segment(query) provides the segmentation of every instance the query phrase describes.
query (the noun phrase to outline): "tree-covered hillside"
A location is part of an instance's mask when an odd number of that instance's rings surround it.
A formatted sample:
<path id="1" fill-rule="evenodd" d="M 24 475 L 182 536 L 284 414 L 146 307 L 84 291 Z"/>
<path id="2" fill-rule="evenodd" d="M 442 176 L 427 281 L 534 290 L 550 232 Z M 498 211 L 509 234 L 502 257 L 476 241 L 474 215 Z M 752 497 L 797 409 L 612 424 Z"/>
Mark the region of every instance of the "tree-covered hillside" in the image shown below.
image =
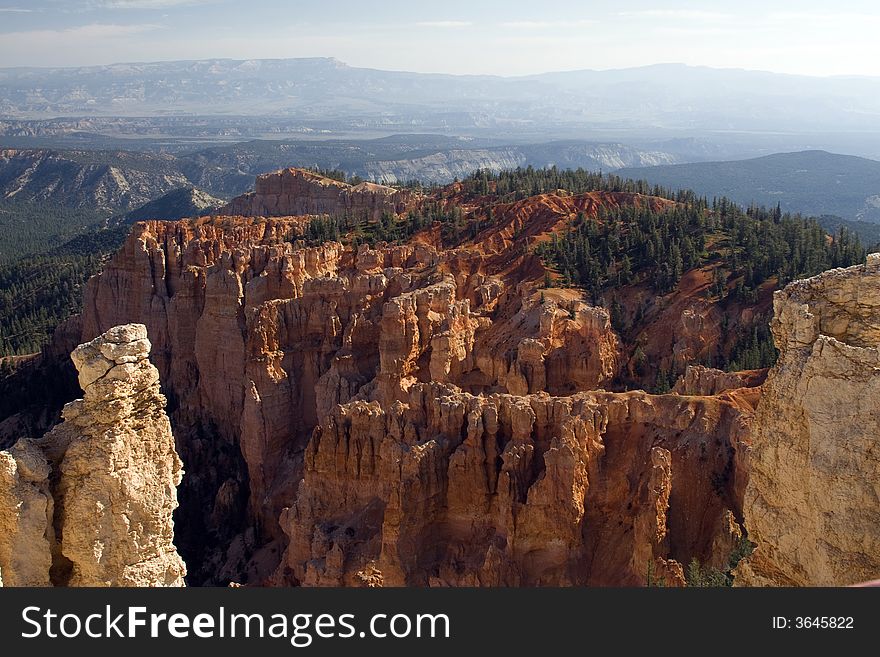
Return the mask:
<path id="1" fill-rule="evenodd" d="M 795 279 L 808 277 L 830 268 L 850 266 L 864 260 L 865 250 L 857 236 L 842 226 L 832 241 L 816 220 L 760 208 L 743 209 L 723 199 L 710 207 L 701 202 L 687 203 L 657 213 L 648 206 L 639 208 L 629 207 L 603 213 L 598 219 L 579 217 L 572 229 L 538 246 L 538 252 L 559 271 L 563 283 L 583 287 L 596 299 L 608 288 L 640 279 L 647 280 L 658 294 L 667 293 L 677 285 L 683 273 L 698 266 L 715 263 L 718 279 L 743 278 L 735 293 L 745 298 L 755 295 L 757 287 L 773 276 L 779 286 Z"/>
<path id="2" fill-rule="evenodd" d="M 75 208 L 43 202 L 27 202 L 12 200 L 0 201 L 0 264 L 8 263 L 33 254 L 42 253 L 63 243 L 78 235 L 97 231 L 103 227 L 108 215 L 104 212 L 87 208 Z"/>
<path id="3" fill-rule="evenodd" d="M 784 211 L 814 215 L 836 215 L 849 220 L 880 222 L 880 161 L 819 151 L 804 151 L 789 153 L 780 153 L 753 159 L 722 162 L 705 162 L 622 169 L 617 172 L 621 176 L 640 179 L 668 187 L 693 189 L 699 194 L 711 197 L 725 196 L 743 205 L 757 204 L 773 207 L 779 204 Z"/>
<path id="4" fill-rule="evenodd" d="M 45 344 L 56 326 L 82 308 L 82 287 L 89 277 L 97 273 L 108 255 L 119 248 L 130 227 L 126 226 L 79 236 L 61 246 L 41 254 L 29 256 L 12 263 L 0 265 L 0 356 L 18 355 L 36 352 Z"/>

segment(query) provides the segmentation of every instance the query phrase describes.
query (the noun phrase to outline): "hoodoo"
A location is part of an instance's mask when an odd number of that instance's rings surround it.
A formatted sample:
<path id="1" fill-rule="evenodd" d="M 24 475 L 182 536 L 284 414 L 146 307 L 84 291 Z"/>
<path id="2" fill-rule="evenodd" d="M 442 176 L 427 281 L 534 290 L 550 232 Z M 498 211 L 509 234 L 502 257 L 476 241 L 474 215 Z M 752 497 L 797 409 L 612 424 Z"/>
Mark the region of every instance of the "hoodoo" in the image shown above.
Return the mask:
<path id="1" fill-rule="evenodd" d="M 151 346 L 144 325 L 131 324 L 114 327 L 72 353 L 85 397 L 65 405 L 62 422 L 40 440 L 20 440 L 7 452 L 0 452 L 0 565 L 6 585 L 109 586 L 182 586 L 186 568 L 174 545 L 172 514 L 177 505 L 176 488 L 183 474 L 160 389 L 158 372 L 148 359 Z"/>

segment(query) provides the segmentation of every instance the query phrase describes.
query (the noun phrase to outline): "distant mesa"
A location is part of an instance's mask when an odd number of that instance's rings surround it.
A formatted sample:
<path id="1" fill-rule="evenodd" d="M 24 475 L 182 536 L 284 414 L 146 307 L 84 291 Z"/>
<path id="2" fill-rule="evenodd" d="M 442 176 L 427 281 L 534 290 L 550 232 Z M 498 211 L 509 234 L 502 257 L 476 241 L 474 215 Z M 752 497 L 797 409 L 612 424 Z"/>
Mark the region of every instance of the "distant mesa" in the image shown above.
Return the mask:
<path id="1" fill-rule="evenodd" d="M 376 218 L 384 211 L 399 213 L 404 212 L 417 196 L 414 192 L 368 182 L 353 185 L 300 168 L 288 168 L 256 177 L 255 191 L 237 197 L 219 210 L 219 214 L 241 216 L 264 216 L 341 215 L 346 214 Z"/>

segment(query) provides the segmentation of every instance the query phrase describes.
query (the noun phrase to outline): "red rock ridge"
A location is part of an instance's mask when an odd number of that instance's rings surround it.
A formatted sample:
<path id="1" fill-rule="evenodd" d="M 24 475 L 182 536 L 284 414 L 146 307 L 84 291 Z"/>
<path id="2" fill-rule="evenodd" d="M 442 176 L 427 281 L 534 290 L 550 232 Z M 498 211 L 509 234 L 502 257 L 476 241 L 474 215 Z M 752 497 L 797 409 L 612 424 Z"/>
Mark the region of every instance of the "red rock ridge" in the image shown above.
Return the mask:
<path id="1" fill-rule="evenodd" d="M 218 212 L 222 215 L 266 216 L 313 215 L 329 214 L 333 215 L 348 214 L 355 216 L 376 218 L 384 211 L 401 213 L 417 199 L 414 193 L 368 182 L 352 185 L 325 177 L 302 169 L 288 168 L 257 177 L 254 191 L 235 198 Z"/>

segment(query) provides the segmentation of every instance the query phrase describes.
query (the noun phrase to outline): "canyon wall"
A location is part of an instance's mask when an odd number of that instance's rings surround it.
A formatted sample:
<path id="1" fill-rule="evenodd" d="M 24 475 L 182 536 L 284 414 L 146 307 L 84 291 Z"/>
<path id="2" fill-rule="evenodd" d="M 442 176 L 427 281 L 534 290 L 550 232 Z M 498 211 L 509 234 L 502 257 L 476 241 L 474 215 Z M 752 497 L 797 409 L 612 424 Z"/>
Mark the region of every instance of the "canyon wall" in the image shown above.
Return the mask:
<path id="1" fill-rule="evenodd" d="M 876 434 L 874 368 L 878 366 L 875 317 L 878 262 L 794 283 L 776 296 L 773 328 L 781 358 L 761 390 L 766 370 L 730 374 L 692 364 L 715 351 L 723 309 L 707 296 L 712 271 L 693 270 L 660 302 L 646 285 L 623 290 L 624 323 L 634 326 L 626 342 L 605 310 L 574 289 L 553 288 L 532 246 L 582 214 L 644 203 L 661 209 L 673 202 L 632 193 L 544 194 L 495 206 L 494 222 L 456 248 L 442 248 L 434 225 L 403 244 L 302 244 L 310 216 L 229 216 L 136 224 L 123 247 L 87 286 L 83 314 L 56 333 L 59 344 L 75 333 L 86 344 L 74 356 L 86 397 L 64 408 L 65 421 L 35 446 L 23 441 L 1 457 L 2 488 L 27 501 L 17 516 L 0 516 L 9 536 L 0 540 L 3 581 L 45 577 L 45 567 L 12 564 L 16 540 L 47 547 L 53 583 L 180 583 L 184 569 L 171 541 L 170 515 L 180 483 L 174 542 L 187 559 L 190 583 L 298 585 L 682 585 L 690 562 L 724 571 L 743 546 L 743 528 L 758 549 L 737 571 L 737 583 L 847 583 L 876 572 L 877 468 L 870 437 Z M 232 202 L 237 212 L 255 215 L 351 212 L 354 187 L 291 169 L 261 178 L 254 194 Z M 119 529 L 117 510 L 146 494 L 110 467 L 125 457 L 149 468 L 152 506 L 138 506 L 133 515 L 157 540 L 95 551 Z M 672 395 L 629 391 L 635 344 L 665 371 L 684 371 Z M 367 213 L 398 211 L 398 197 L 365 187 L 378 195 L 356 206 Z M 107 495 L 98 518 L 91 498 L 102 490 Z M 156 437 L 146 445 L 132 444 L 134 431 Z M 114 326 L 142 323 L 122 340 Z M 452 185 L 442 200 L 456 205 L 460 189 Z M 83 532 L 73 521 L 88 517 L 96 529 Z M 175 445 L 189 471 L 182 483 Z M 78 452 L 72 435 L 93 446 Z M 162 408 L 167 397 L 173 441 Z M 753 318 L 761 303 L 737 315 Z M 155 368 L 146 360 L 147 334 Z"/>
<path id="2" fill-rule="evenodd" d="M 294 505 L 281 518 L 290 542 L 275 582 L 328 586 L 415 585 L 422 586 L 645 585 L 650 577 L 670 585 L 684 585 L 682 565 L 694 558 L 714 567 L 725 565 L 737 538 L 729 522 L 744 483 L 739 465 L 747 440 L 753 401 L 743 397 L 691 398 L 630 393 L 580 393 L 569 397 L 496 395 L 474 396 L 447 385 L 414 383 L 393 402 L 378 388 L 367 398 L 336 406 L 316 430 L 306 452 L 305 474 Z"/>
<path id="3" fill-rule="evenodd" d="M 574 290 L 540 289 L 545 270 L 524 243 L 581 213 L 655 200 L 621 193 L 593 193 L 577 196 L 544 195 L 498 208 L 499 222 L 470 245 L 445 250 L 419 238 L 402 245 L 348 246 L 333 242 L 305 248 L 299 240 L 309 217 L 228 217 L 139 224 L 102 274 L 89 281 L 81 324 L 84 341 L 124 321 L 147 325 L 179 450 L 190 472 L 181 485 L 177 540 L 196 583 L 357 584 L 644 584 L 650 576 L 669 583 L 683 583 L 682 567 L 694 559 L 719 568 L 726 564 L 739 530 L 748 422 L 758 397 L 754 390 L 724 396 L 688 398 L 602 391 L 613 387 L 624 366 L 624 348 L 606 310 L 588 303 Z"/>
<path id="4" fill-rule="evenodd" d="M 779 361 L 770 371 L 755 420 L 744 505 L 745 523 L 750 539 L 757 544 L 754 554 L 737 568 L 736 584 L 789 586 L 846 585 L 877 578 L 880 573 L 880 457 L 877 444 L 880 433 L 880 254 L 870 254 L 865 265 L 829 271 L 815 277 L 793 283 L 775 294 L 771 327 L 779 354 Z"/>
<path id="5" fill-rule="evenodd" d="M 182 586 L 186 568 L 174 545 L 172 514 L 177 505 L 176 488 L 183 474 L 159 386 L 159 373 L 149 360 L 150 345 L 144 325 L 119 325 L 73 351 L 72 356 L 85 397 L 65 405 L 62 422 L 40 439 L 22 439 L 0 455 L 0 566 L 6 586 Z"/>

